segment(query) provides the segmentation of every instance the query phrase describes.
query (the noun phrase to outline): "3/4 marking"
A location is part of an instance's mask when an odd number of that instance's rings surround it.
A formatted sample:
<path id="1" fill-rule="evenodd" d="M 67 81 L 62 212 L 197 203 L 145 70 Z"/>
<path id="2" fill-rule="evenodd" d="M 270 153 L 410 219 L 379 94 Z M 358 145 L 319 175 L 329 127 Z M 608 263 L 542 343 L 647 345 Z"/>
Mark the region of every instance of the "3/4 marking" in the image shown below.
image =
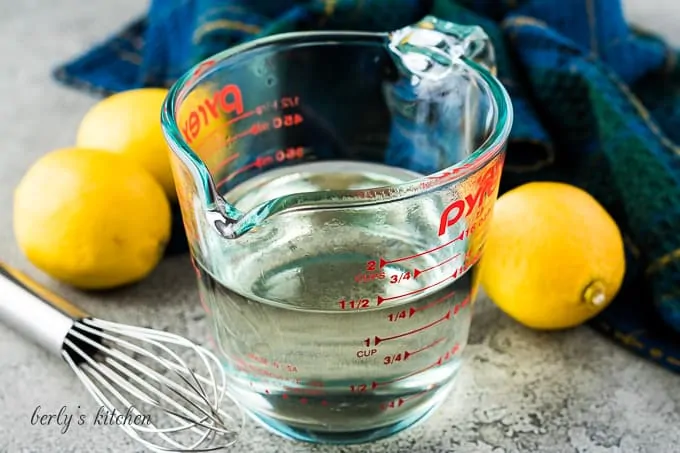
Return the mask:
<path id="1" fill-rule="evenodd" d="M 414 278 L 418 278 L 418 276 L 426 272 L 430 271 L 448 263 L 457 258 L 462 254 L 458 253 L 453 256 L 437 264 L 422 270 L 416 268 L 413 274 Z"/>
<path id="2" fill-rule="evenodd" d="M 377 304 L 379 307 L 382 303 L 401 298 L 417 294 L 444 283 L 453 278 L 453 279 L 457 278 L 459 272 L 462 272 L 462 267 L 461 269 L 457 269 L 450 275 L 446 277 L 441 280 L 427 286 L 405 293 L 394 296 L 386 297 L 379 295 L 377 297 Z"/>
<path id="3" fill-rule="evenodd" d="M 398 274 L 391 275 L 390 279 L 390 283 L 393 284 L 397 284 L 402 282 L 402 280 L 410 280 L 411 278 L 411 273 L 408 271 L 404 272 L 402 272 Z"/>
<path id="4" fill-rule="evenodd" d="M 411 351 L 406 350 L 406 351 L 390 355 L 384 357 L 383 362 L 384 365 L 390 365 L 404 361 L 408 360 L 410 357 L 433 347 L 440 343 L 446 339 L 446 337 L 442 337 L 425 346 L 415 350 Z"/>

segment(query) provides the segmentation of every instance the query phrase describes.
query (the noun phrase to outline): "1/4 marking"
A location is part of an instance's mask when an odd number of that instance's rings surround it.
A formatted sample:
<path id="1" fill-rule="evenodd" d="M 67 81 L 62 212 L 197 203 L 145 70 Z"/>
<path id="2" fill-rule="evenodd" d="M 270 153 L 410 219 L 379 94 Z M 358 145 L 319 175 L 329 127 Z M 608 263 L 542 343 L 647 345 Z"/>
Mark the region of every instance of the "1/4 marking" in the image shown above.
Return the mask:
<path id="1" fill-rule="evenodd" d="M 373 338 L 369 337 L 364 340 L 365 347 L 370 347 L 371 345 L 376 346 L 383 342 L 396 339 L 401 338 L 418 333 L 433 327 L 438 324 L 448 320 L 451 318 L 451 310 L 448 310 L 445 315 L 438 319 L 424 326 L 414 329 L 408 331 L 403 333 L 387 337 L 383 337 L 375 336 Z"/>
<path id="2" fill-rule="evenodd" d="M 425 390 L 425 391 L 415 394 L 405 398 L 399 398 L 395 400 L 391 401 L 387 403 L 382 403 L 379 408 L 384 411 L 400 407 L 404 404 L 411 400 L 419 398 L 430 392 L 430 390 Z"/>
<path id="3" fill-rule="evenodd" d="M 412 318 L 418 311 L 424 311 L 437 305 L 441 303 L 455 295 L 455 291 L 453 291 L 443 296 L 438 299 L 418 308 L 414 307 L 407 309 L 402 310 L 396 313 L 392 313 L 388 314 L 388 321 L 393 322 L 397 322 L 398 320 Z"/>

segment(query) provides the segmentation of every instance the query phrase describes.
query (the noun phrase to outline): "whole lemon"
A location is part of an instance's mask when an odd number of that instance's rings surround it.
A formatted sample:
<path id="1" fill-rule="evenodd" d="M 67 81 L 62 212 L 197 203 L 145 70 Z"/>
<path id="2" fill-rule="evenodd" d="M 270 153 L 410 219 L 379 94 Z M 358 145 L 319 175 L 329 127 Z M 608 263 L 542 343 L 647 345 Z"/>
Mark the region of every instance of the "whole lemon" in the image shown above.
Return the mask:
<path id="1" fill-rule="evenodd" d="M 568 184 L 553 182 L 531 182 L 504 193 L 496 202 L 480 265 L 480 282 L 485 291 L 500 309 L 520 323 L 535 329 L 561 329 L 580 325 L 604 309 L 620 289 L 625 271 L 625 258 L 622 236 L 614 220 L 593 197 L 581 189 Z"/>
<path id="2" fill-rule="evenodd" d="M 122 154 L 138 162 L 161 184 L 170 201 L 176 200 L 176 194 L 170 162 L 170 151 L 162 133 L 160 114 L 167 90 L 163 88 L 143 88 L 121 92 L 110 96 L 96 103 L 84 116 L 77 131 L 76 146 L 82 148 L 102 149 Z"/>
<path id="3" fill-rule="evenodd" d="M 105 289 L 136 282 L 147 276 L 160 261 L 170 234 L 171 214 L 169 202 L 158 182 L 145 170 L 134 161 L 106 151 L 90 149 L 67 148 L 52 151 L 36 161 L 22 178 L 14 192 L 14 233 L 19 246 L 30 262 L 53 278 L 81 289 Z"/>

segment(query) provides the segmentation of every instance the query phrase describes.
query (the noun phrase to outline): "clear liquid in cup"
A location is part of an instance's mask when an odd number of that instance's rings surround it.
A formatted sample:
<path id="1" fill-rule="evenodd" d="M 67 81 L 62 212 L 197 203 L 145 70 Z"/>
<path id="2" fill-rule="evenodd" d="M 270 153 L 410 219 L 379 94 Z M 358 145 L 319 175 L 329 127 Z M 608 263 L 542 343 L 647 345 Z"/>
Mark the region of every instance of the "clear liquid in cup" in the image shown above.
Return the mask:
<path id="1" fill-rule="evenodd" d="M 312 217 L 290 214 L 285 228 L 274 228 L 267 238 L 257 237 L 252 241 L 260 247 L 247 253 L 230 254 L 228 249 L 217 250 L 209 267 L 196 261 L 201 299 L 212 321 L 215 340 L 230 376 L 230 390 L 248 412 L 263 424 L 295 439 L 331 443 L 357 443 L 382 438 L 417 422 L 439 405 L 451 390 L 469 334 L 476 267 L 464 268 L 466 243 L 462 233 L 435 247 L 422 241 L 422 232 L 439 224 L 441 208 L 433 205 L 430 209 L 422 205 L 389 211 L 331 210 Z M 243 211 L 265 200 L 288 193 L 377 187 L 414 179 L 415 173 L 378 164 L 322 162 L 303 164 L 263 173 L 231 191 L 224 197 Z M 229 247 L 229 240 L 222 238 L 214 247 Z"/>

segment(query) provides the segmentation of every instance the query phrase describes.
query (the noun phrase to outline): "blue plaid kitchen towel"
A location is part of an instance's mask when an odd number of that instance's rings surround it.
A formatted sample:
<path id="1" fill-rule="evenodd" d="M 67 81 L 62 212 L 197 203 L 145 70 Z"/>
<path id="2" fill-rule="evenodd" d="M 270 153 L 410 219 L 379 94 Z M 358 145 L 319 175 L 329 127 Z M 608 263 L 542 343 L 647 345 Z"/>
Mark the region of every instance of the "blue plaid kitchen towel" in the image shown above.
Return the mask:
<path id="1" fill-rule="evenodd" d="M 678 53 L 660 37 L 628 25 L 619 0 L 179 0 L 152 0 L 147 14 L 91 50 L 54 70 L 55 79 L 71 86 L 103 94 L 146 86 L 168 86 L 193 64 L 232 45 L 288 30 L 337 29 L 388 31 L 416 22 L 428 13 L 456 23 L 481 25 L 493 40 L 498 60 L 498 74 L 512 96 L 515 115 L 501 191 L 532 180 L 560 180 L 583 187 L 599 200 L 617 221 L 626 239 L 627 271 L 625 282 L 616 300 L 590 325 L 631 350 L 676 371 L 680 371 L 680 73 Z"/>

